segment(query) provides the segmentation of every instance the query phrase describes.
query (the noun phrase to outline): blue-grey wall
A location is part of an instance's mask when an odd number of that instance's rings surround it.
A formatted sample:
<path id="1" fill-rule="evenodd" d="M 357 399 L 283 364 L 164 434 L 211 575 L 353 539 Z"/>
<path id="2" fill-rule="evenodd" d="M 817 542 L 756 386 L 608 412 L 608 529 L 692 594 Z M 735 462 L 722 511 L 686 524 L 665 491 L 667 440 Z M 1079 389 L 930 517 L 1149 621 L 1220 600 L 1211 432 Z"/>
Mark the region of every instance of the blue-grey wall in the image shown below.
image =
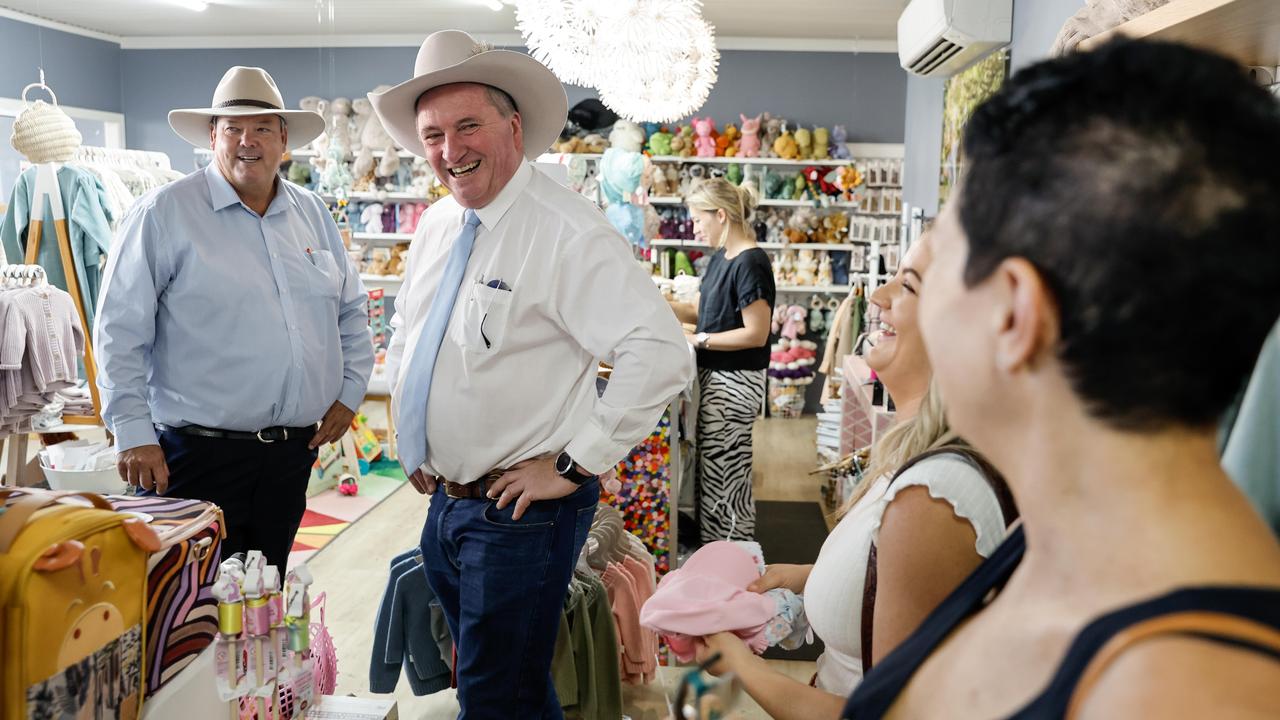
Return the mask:
<path id="1" fill-rule="evenodd" d="M 908 78 L 905 108 L 905 120 L 904 201 L 914 207 L 921 207 L 927 217 L 934 217 L 938 212 L 942 133 L 943 99 L 946 80 L 941 78 L 928 78 L 912 75 Z"/>
<path id="2" fill-rule="evenodd" d="M 904 201 L 914 206 L 924 208 L 926 215 L 936 215 L 938 204 L 938 187 L 941 146 L 944 80 L 924 78 L 912 75 L 907 82 L 904 135 L 906 148 L 904 175 Z M 1084 0 L 1015 0 L 1010 50 L 1011 68 L 1015 71 L 1047 56 L 1062 25 L 1084 5 Z"/>
<path id="3" fill-rule="evenodd" d="M 1085 0 L 1015 0 L 1013 20 L 1011 52 L 1011 67 L 1013 71 L 1047 57 L 1055 39 L 1066 20 L 1085 6 Z"/>
<path id="4" fill-rule="evenodd" d="M 41 27 L 0 17 L 0 97 L 18 98 L 26 85 L 38 80 L 37 66 L 42 66 L 46 74 L 46 82 L 55 91 L 60 104 L 111 112 L 122 112 L 120 48 L 117 44 Z M 45 93 L 33 91 L 31 98 L 48 99 Z"/>
<path id="5" fill-rule="evenodd" d="M 234 65 L 258 65 L 270 71 L 291 107 L 306 95 L 359 97 L 379 84 L 399 82 L 409 76 L 417 48 L 391 48 L 123 50 L 117 45 L 0 17 L 0 96 L 18 96 L 23 86 L 35 79 L 42 47 L 48 81 L 64 104 L 125 114 L 128 147 L 168 152 L 178 168 L 190 167 L 191 149 L 168 128 L 167 113 L 172 108 L 207 106 L 213 90 L 225 70 Z M 718 82 L 698 115 L 710 115 L 720 124 L 738 121 L 739 112 L 753 114 L 765 111 L 808 126 L 845 124 L 851 141 L 901 143 L 904 139 L 904 114 L 907 96 L 907 76 L 892 53 L 859 54 L 818 52 L 723 51 Z M 594 90 L 567 86 L 570 104 L 594 95 Z"/>
<path id="6" fill-rule="evenodd" d="M 123 50 L 124 98 L 129 147 L 166 151 L 180 168 L 191 150 L 168 128 L 166 114 L 171 108 L 207 106 L 215 85 L 227 68 L 238 64 L 264 67 L 272 74 L 290 106 L 306 95 L 358 97 L 379 85 L 408 79 L 416 54 L 416 48 L 338 48 L 308 49 Z M 718 82 L 698 115 L 711 115 L 719 124 L 738 121 L 738 114 L 768 111 L 809 126 L 845 124 L 852 141 L 902 143 L 907 74 L 899 66 L 895 54 L 724 51 L 721 58 Z M 593 90 L 567 85 L 570 104 L 595 95 Z"/>

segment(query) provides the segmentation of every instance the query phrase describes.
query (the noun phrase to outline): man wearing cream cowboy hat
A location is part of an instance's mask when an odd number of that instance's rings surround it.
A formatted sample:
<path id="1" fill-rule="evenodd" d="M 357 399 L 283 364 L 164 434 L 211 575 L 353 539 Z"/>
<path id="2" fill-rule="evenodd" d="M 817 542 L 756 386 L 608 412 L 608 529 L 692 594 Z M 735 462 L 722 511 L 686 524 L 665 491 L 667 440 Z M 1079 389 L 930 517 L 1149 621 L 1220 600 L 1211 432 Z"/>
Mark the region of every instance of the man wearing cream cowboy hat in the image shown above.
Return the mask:
<path id="1" fill-rule="evenodd" d="M 363 398 L 374 358 L 367 321 L 367 295 L 348 259 L 331 215 L 319 197 L 276 176 L 285 151 L 309 142 L 324 130 L 324 120 L 314 112 L 286 110 L 273 79 L 261 68 L 233 67 L 224 75 L 208 108 L 174 110 L 168 115 L 174 131 L 194 146 L 213 148 L 212 164 L 139 199 L 121 223 L 106 271 L 95 332 L 104 420 L 116 436 L 121 477 L 142 490 L 215 502 L 224 510 L 228 534 L 223 554 L 256 548 L 283 571 L 305 507 L 305 493 L 318 446 L 341 438 Z"/>
<path id="2" fill-rule="evenodd" d="M 397 298 L 387 365 L 393 389 L 401 461 L 418 491 L 433 495 L 421 542 L 426 573 L 457 643 L 458 697 L 464 718 L 553 718 L 562 716 L 549 671 L 566 590 L 600 496 L 597 476 L 610 470 L 654 427 L 669 400 L 684 388 L 693 372 L 690 350 L 675 318 L 620 236 L 592 203 L 529 164 L 556 139 L 567 117 L 565 89 L 548 69 L 524 53 L 488 49 L 463 32 L 449 29 L 428 36 L 418 54 L 413 78 L 369 99 L 395 141 L 426 160 L 451 194 L 429 207 L 409 251 L 404 287 Z M 598 359 L 613 363 L 612 379 L 601 396 L 595 391 Z"/>

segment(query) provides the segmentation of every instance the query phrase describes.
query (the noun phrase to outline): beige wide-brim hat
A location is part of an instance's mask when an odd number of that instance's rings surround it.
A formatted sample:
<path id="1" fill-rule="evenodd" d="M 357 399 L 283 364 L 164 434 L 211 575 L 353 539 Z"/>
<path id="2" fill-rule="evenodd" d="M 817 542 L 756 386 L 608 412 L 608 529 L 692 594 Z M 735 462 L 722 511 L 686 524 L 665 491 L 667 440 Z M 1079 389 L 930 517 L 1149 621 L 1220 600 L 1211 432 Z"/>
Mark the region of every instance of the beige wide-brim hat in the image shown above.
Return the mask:
<path id="1" fill-rule="evenodd" d="M 213 117 L 228 117 L 272 114 L 281 116 L 286 123 L 288 138 L 287 149 L 292 150 L 307 144 L 324 132 L 327 123 L 321 115 L 313 111 L 285 109 L 281 95 L 273 79 L 263 68 L 236 66 L 226 72 L 215 90 L 210 108 L 172 109 L 168 115 L 170 125 L 179 136 L 196 147 L 208 148 L 210 144 L 209 120 Z"/>
<path id="2" fill-rule="evenodd" d="M 400 146 L 421 157 L 426 157 L 416 126 L 416 104 L 419 97 L 432 88 L 452 83 L 479 83 L 499 88 L 511 96 L 521 117 L 525 156 L 531 160 L 546 151 L 563 131 L 567 119 L 568 103 L 564 87 L 552 72 L 532 57 L 519 52 L 499 50 L 484 50 L 470 34 L 458 30 L 446 30 L 430 34 L 422 44 L 416 59 L 413 78 L 382 93 L 368 93 L 369 98 L 384 127 Z"/>

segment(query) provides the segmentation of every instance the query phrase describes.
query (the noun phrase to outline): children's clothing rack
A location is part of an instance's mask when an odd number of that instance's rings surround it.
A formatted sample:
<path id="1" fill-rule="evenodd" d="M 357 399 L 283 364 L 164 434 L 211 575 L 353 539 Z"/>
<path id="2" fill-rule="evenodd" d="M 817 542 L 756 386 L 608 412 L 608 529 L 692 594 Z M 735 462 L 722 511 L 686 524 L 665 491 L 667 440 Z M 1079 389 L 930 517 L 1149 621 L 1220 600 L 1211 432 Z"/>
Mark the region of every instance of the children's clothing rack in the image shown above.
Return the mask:
<path id="1" fill-rule="evenodd" d="M 25 262 L 29 265 L 37 264 L 43 229 L 46 202 L 53 219 L 64 275 L 67 279 L 68 292 L 73 300 L 84 331 L 84 362 L 85 374 L 94 410 L 92 415 L 65 415 L 63 419 L 66 425 L 101 425 L 101 405 L 96 380 L 96 373 L 92 342 L 92 329 L 88 324 L 85 306 L 73 257 L 65 212 L 57 177 L 58 163 L 44 163 L 35 166 L 36 173 L 26 248 Z"/>

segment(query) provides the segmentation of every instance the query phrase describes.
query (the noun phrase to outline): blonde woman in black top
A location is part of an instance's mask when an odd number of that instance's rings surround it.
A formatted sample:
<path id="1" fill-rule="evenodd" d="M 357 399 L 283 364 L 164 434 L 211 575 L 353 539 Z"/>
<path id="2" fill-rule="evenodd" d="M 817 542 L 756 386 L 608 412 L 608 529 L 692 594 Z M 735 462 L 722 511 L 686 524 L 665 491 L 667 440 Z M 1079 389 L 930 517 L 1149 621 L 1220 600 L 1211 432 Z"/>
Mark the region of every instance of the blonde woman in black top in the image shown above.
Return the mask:
<path id="1" fill-rule="evenodd" d="M 737 186 L 719 177 L 698 182 L 686 200 L 697 236 L 712 245 L 714 253 L 702 278 L 698 304 L 672 304 L 681 322 L 696 325 L 696 333 L 687 333 L 697 352 L 700 401 L 697 435 L 698 453 L 696 493 L 701 542 L 754 539 L 755 508 L 752 490 L 752 428 L 765 400 L 766 369 L 769 361 L 769 332 L 776 291 L 769 256 L 758 247 L 750 220 L 758 201 L 754 189 L 747 185 Z"/>

